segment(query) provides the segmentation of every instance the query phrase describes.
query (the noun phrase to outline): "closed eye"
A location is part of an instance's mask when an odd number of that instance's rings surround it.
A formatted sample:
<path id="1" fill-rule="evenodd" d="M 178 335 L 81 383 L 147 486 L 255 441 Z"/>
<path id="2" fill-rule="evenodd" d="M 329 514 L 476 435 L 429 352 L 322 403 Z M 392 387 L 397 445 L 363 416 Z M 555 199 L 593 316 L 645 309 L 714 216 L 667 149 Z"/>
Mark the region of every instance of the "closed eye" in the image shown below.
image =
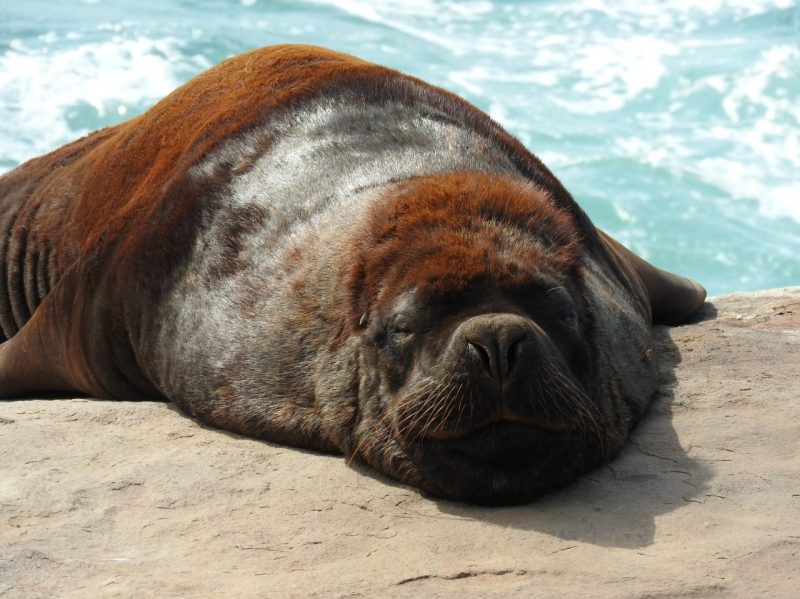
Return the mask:
<path id="1" fill-rule="evenodd" d="M 566 327 L 572 329 L 576 329 L 578 326 L 578 318 L 577 313 L 574 308 L 570 308 L 561 313 L 560 322 Z"/>
<path id="2" fill-rule="evenodd" d="M 390 333 L 397 335 L 409 335 L 413 333 L 410 320 L 405 314 L 396 314 L 390 322 Z"/>

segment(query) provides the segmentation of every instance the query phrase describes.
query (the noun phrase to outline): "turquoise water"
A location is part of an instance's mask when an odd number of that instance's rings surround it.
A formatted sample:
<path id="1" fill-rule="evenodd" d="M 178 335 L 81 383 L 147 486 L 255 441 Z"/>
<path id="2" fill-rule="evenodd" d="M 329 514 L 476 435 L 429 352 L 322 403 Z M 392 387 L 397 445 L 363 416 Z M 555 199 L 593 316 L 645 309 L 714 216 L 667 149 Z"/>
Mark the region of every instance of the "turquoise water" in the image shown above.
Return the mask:
<path id="1" fill-rule="evenodd" d="M 658 265 L 697 278 L 714 294 L 800 283 L 800 7 L 795 0 L 680 0 L 649 2 L 640 0 L 504 1 L 387 0 L 221 1 L 184 0 L 171 2 L 0 0 L 0 172 L 92 130 L 132 117 L 195 74 L 229 56 L 262 45 L 292 41 L 324 45 L 400 69 L 461 94 L 499 121 L 548 164 L 597 224 Z"/>

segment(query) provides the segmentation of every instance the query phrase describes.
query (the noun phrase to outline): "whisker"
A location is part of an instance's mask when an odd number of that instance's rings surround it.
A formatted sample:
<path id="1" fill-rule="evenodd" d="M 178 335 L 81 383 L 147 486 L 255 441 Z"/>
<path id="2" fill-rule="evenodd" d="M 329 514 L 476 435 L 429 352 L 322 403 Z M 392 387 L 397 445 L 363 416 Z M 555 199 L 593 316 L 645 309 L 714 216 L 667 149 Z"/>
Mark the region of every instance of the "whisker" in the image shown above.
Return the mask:
<path id="1" fill-rule="evenodd" d="M 601 451 L 605 452 L 605 446 L 606 436 L 604 433 L 604 428 L 600 422 L 601 415 L 591 401 L 588 395 L 571 380 L 562 373 L 554 369 L 549 369 L 548 374 L 556 378 L 561 385 L 561 390 L 560 395 L 569 401 L 577 417 L 580 417 L 583 432 L 590 427 L 594 430 L 597 439 L 601 446 Z"/>
<path id="2" fill-rule="evenodd" d="M 452 393 L 452 382 L 455 377 L 456 373 L 452 373 L 443 384 L 441 390 L 443 391 L 437 397 L 435 402 L 431 402 L 433 409 L 426 411 L 425 424 L 419 427 L 418 433 L 415 438 L 415 441 L 432 427 L 431 426 L 436 418 L 447 405 L 449 398 Z"/>
<path id="3" fill-rule="evenodd" d="M 443 421 L 447 419 L 452 411 L 452 399 L 457 390 L 453 382 L 462 373 L 455 372 L 450 374 L 442 381 L 441 381 L 432 394 L 428 396 L 426 403 L 423 409 L 419 410 L 414 419 L 407 428 L 407 433 L 417 430 L 411 442 L 415 442 L 427 431 L 433 428 L 434 424 L 440 417 L 442 413 L 446 413 Z"/>
<path id="4" fill-rule="evenodd" d="M 406 429 L 409 433 L 413 430 L 419 428 L 419 425 L 427 418 L 430 413 L 437 409 L 437 406 L 446 388 L 446 382 L 438 381 L 431 393 L 427 395 L 426 401 L 419 410 L 410 412 L 412 417 L 408 420 Z M 424 397 L 418 397 L 417 402 L 421 401 Z M 416 436 L 412 441 L 416 441 Z"/>

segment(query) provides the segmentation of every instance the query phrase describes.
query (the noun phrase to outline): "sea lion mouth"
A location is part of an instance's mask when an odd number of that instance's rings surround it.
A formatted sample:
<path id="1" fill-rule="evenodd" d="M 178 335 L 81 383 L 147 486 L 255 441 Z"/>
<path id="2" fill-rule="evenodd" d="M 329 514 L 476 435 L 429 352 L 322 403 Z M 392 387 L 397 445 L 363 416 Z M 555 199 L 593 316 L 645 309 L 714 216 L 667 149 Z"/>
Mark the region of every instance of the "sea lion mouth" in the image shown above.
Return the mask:
<path id="1" fill-rule="evenodd" d="M 547 433 L 565 433 L 572 432 L 571 427 L 565 423 L 539 419 L 525 419 L 512 414 L 487 419 L 472 425 L 453 430 L 431 429 L 422 434 L 424 438 L 443 441 L 460 439 L 485 430 L 495 426 L 500 427 L 504 425 L 514 425 L 522 431 L 526 431 L 530 434 L 535 434 L 540 431 Z"/>
<path id="2" fill-rule="evenodd" d="M 540 426 L 535 426 L 528 423 L 512 422 L 505 420 L 497 420 L 465 433 L 440 436 L 426 435 L 422 442 L 426 449 L 434 452 L 447 462 L 478 465 L 493 470 L 516 470 L 527 468 L 557 447 L 567 442 L 571 432 L 566 426 L 555 424 Z"/>

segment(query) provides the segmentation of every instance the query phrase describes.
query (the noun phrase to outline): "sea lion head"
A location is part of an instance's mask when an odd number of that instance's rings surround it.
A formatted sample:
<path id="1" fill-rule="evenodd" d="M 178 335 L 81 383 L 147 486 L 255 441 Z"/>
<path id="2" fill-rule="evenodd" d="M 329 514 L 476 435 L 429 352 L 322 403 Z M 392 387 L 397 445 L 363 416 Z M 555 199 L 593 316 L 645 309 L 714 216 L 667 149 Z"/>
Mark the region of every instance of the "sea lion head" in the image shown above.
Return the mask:
<path id="1" fill-rule="evenodd" d="M 609 300 L 596 297 L 591 288 L 599 286 L 586 264 L 586 242 L 572 214 L 557 206 L 547 191 L 527 182 L 472 173 L 443 175 L 403 182 L 375 206 L 363 225 L 354 254 L 357 258 L 350 276 L 349 326 L 360 338 L 359 418 L 350 453 L 386 473 L 440 497 L 489 504 L 521 503 L 563 485 L 617 453 L 631 424 L 630 410 L 624 407 L 624 386 L 607 381 L 607 352 L 615 351 L 613 335 L 604 334 L 593 304 Z"/>

